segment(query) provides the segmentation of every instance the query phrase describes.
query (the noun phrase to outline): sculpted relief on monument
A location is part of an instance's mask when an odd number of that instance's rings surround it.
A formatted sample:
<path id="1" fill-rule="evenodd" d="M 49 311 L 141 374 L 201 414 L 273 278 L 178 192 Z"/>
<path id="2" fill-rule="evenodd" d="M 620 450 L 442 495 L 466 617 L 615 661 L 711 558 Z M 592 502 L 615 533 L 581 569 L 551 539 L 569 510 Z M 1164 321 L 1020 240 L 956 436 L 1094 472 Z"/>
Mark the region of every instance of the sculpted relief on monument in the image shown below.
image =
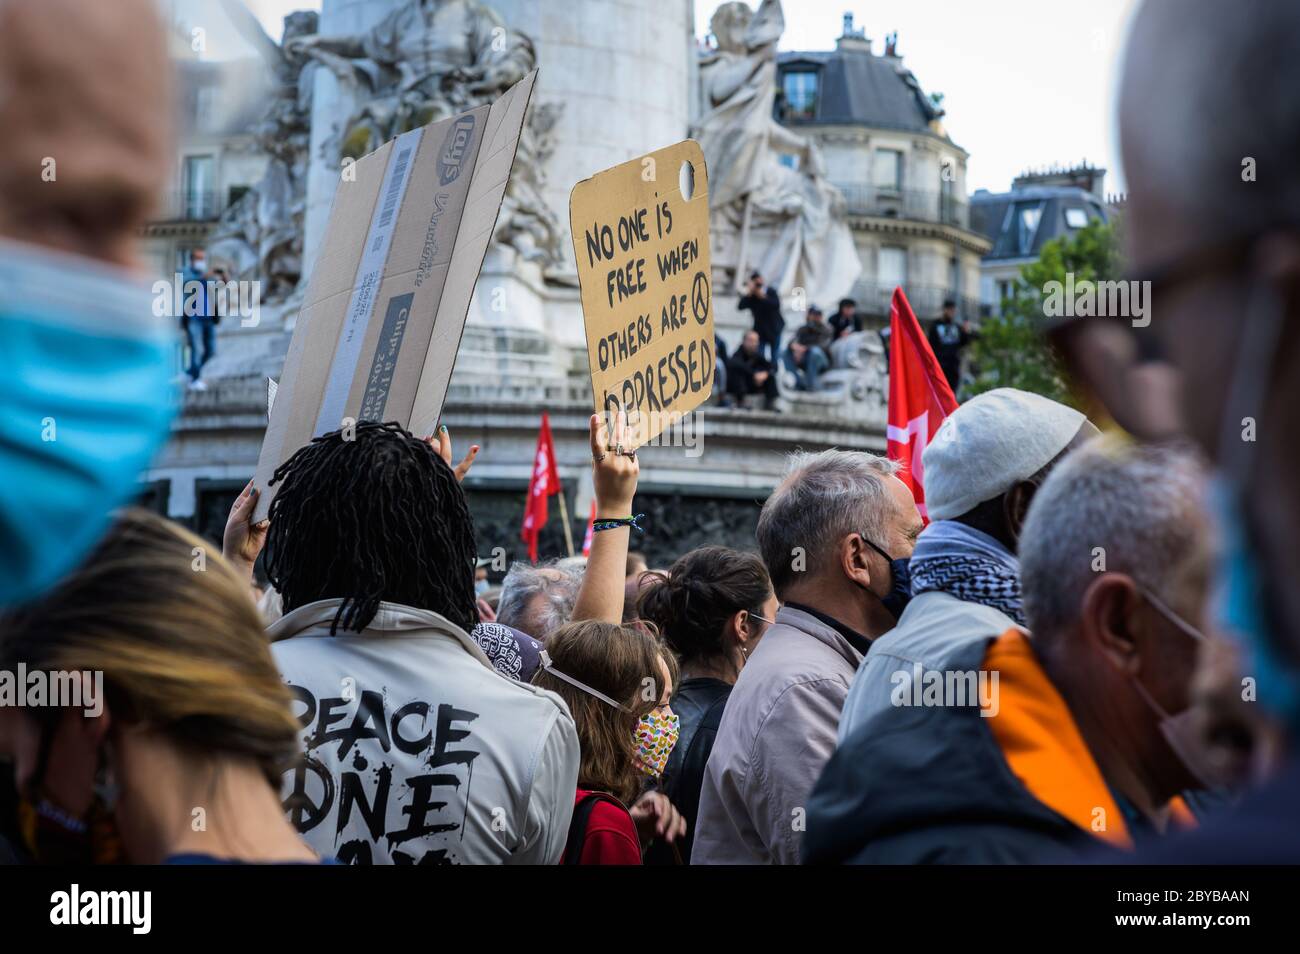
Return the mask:
<path id="1" fill-rule="evenodd" d="M 493 9 L 476 0 L 405 0 L 365 33 L 327 36 L 316 32 L 316 14 L 295 14 L 288 18 L 282 47 L 262 35 L 259 45 L 279 85 L 258 137 L 271 160 L 266 177 L 250 195 L 228 211 L 213 238 L 242 252 L 237 270 L 262 279 L 264 288 L 286 294 L 296 286 L 302 270 L 302 211 L 305 205 L 314 69 L 326 68 L 335 75 L 355 107 L 327 140 L 325 160 L 333 165 L 362 156 L 405 131 L 495 100 L 537 65 L 532 40 L 507 26 Z M 560 261 L 561 228 L 542 195 L 545 165 L 559 106 L 533 102 L 493 240 L 513 248 L 521 257 L 547 267 Z M 296 245 L 272 242 L 281 235 L 296 235 Z"/>

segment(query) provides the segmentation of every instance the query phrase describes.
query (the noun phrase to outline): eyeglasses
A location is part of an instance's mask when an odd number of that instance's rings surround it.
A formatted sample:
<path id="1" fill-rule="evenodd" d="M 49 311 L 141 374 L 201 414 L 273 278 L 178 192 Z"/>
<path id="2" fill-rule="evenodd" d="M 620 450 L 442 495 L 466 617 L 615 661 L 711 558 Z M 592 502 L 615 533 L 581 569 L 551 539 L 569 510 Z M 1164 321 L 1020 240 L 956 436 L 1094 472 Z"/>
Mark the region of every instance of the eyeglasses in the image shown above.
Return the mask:
<path id="1" fill-rule="evenodd" d="M 1148 603 L 1162 616 L 1169 622 L 1182 631 L 1200 642 L 1206 642 L 1209 640 L 1201 630 L 1185 620 L 1182 616 L 1173 610 L 1150 590 L 1139 584 L 1138 589 Z"/>
<path id="2" fill-rule="evenodd" d="M 883 557 L 887 562 L 892 564 L 895 560 L 888 553 L 869 539 L 866 535 L 859 533 L 859 537 L 870 547 Z"/>

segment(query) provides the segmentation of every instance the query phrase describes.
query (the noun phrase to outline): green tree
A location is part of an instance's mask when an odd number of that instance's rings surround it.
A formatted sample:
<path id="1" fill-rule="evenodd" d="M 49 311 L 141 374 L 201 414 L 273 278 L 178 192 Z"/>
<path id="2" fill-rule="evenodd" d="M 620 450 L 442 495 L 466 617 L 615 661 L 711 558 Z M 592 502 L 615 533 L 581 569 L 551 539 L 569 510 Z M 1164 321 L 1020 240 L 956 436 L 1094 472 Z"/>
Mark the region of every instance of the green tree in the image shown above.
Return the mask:
<path id="1" fill-rule="evenodd" d="M 1043 289 L 1050 281 L 1065 282 L 1067 273 L 1073 272 L 1075 282 L 1121 279 L 1120 239 L 1117 223 L 1107 224 L 1095 219 L 1075 234 L 1051 240 L 1043 246 L 1039 259 L 1023 267 L 1009 297 L 1003 300 L 1000 315 L 984 319 L 969 353 L 975 378 L 963 389 L 963 399 L 999 387 L 1012 387 L 1037 393 L 1069 405 L 1075 403 L 1066 383 L 1060 361 L 1044 338 Z"/>

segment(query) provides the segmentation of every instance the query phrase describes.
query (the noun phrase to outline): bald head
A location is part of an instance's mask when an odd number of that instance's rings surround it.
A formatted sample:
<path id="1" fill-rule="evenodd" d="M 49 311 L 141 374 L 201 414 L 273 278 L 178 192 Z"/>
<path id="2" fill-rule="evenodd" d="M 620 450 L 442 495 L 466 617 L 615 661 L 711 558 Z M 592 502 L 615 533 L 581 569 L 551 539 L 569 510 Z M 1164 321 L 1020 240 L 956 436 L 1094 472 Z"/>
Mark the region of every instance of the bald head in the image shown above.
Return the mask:
<path id="1" fill-rule="evenodd" d="M 1295 55 L 1300 30 L 1300 4 L 1289 2 L 1224 3 L 1220 0 L 1145 0 L 1135 18 L 1126 50 L 1120 96 L 1120 131 L 1123 163 L 1130 190 L 1130 212 L 1137 234 L 1132 241 L 1141 265 L 1171 257 L 1194 245 L 1276 223 L 1280 217 L 1300 222 L 1300 177 L 1294 174 L 1295 157 L 1300 153 L 1300 58 Z"/>
<path id="2" fill-rule="evenodd" d="M 0 151 L 0 236 L 123 264 L 132 264 L 137 232 L 151 214 L 159 191 L 170 179 L 172 110 L 169 60 L 154 0 L 0 0 L 0 129 L 4 130 L 4 147 Z"/>

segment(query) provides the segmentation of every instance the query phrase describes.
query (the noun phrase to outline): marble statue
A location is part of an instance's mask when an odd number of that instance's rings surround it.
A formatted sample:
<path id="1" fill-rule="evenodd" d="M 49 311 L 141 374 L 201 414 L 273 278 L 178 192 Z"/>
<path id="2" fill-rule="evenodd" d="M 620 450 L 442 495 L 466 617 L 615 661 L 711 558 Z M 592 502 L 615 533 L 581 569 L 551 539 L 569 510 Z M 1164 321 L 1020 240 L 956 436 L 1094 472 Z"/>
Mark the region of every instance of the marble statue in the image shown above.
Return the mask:
<path id="1" fill-rule="evenodd" d="M 769 285 L 786 295 L 794 288 L 804 288 L 807 301 L 832 303 L 848 293 L 861 270 L 841 193 L 825 179 L 825 165 L 815 142 L 780 125 L 774 117 L 778 41 L 785 28 L 781 0 L 763 0 L 757 12 L 741 1 L 720 5 L 709 21 L 717 46 L 703 55 L 699 68 L 704 113 L 693 130 L 708 162 L 713 260 L 739 288 L 752 270 L 762 271 Z"/>
<path id="2" fill-rule="evenodd" d="M 285 51 L 295 38 L 317 33 L 318 13 L 306 11 L 292 13 L 285 18 L 285 48 L 268 38 L 258 22 L 238 0 L 227 0 L 225 6 L 238 30 L 260 51 L 270 70 L 272 91 L 269 105 L 253 131 L 259 148 L 269 157 L 267 167 L 260 182 L 224 212 L 208 240 L 209 254 L 231 264 L 231 277 L 236 280 L 260 280 L 263 303 L 283 301 L 297 290 L 302 274 L 303 237 L 314 64 Z"/>
<path id="3" fill-rule="evenodd" d="M 336 139 L 340 157 L 358 158 L 403 132 L 494 100 L 536 66 L 536 54 L 530 38 L 507 27 L 495 11 L 477 0 L 406 0 L 364 34 L 298 36 L 284 43 L 290 56 L 310 58 L 333 71 L 359 105 L 342 126 Z M 558 107 L 532 105 L 493 240 L 513 247 L 523 257 L 546 266 L 559 262 L 562 236 L 560 225 L 542 196 L 544 162 L 549 152 L 549 133 L 555 122 Z"/>

